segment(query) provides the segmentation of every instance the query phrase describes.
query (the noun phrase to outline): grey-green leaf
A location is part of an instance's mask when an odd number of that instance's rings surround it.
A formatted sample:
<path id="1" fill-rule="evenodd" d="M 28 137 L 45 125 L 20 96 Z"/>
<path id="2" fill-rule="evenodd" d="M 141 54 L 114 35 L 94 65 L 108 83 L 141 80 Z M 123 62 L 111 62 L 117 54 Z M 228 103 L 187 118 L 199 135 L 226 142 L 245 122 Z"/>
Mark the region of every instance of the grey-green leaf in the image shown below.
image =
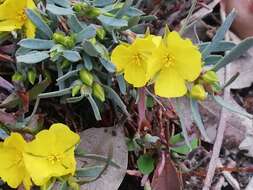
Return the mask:
<path id="1" fill-rule="evenodd" d="M 116 69 L 114 65 L 108 60 L 106 60 L 103 58 L 99 58 L 99 59 L 101 63 L 107 71 L 112 73 L 115 72 L 115 68 Z"/>
<path id="2" fill-rule="evenodd" d="M 91 25 L 85 28 L 76 35 L 76 39 L 77 43 L 79 43 L 83 41 L 84 40 L 86 40 L 92 38 L 96 36 L 96 28 L 95 28 Z"/>
<path id="3" fill-rule="evenodd" d="M 19 62 L 20 62 L 28 64 L 33 64 L 38 63 L 50 57 L 49 56 L 49 55 L 47 51 L 40 51 L 42 52 L 36 51 L 34 51 L 24 55 L 20 55 L 16 57 L 18 63 Z"/>
<path id="4" fill-rule="evenodd" d="M 52 13 L 56 15 L 73 15 L 74 13 L 72 9 L 70 8 L 65 8 L 61 7 L 51 4 L 47 4 L 47 5 L 46 9 Z"/>
<path id="5" fill-rule="evenodd" d="M 86 167 L 79 169 L 77 169 L 76 174 L 77 177 L 84 177 L 91 178 L 95 178 L 103 171 L 104 167 L 103 165 L 96 165 L 94 166 Z"/>
<path id="6" fill-rule="evenodd" d="M 51 40 L 34 39 L 25 39 L 21 40 L 18 44 L 19 45 L 22 47 L 26 48 L 33 49 L 41 50 L 50 49 L 55 45 L 53 41 Z"/>
<path id="7" fill-rule="evenodd" d="M 27 9 L 26 12 L 26 13 L 29 18 L 37 28 L 43 32 L 47 37 L 51 39 L 53 34 L 52 30 L 49 27 L 42 19 L 39 15 L 32 10 L 31 9 Z"/>
<path id="8" fill-rule="evenodd" d="M 77 62 L 82 59 L 81 58 L 81 57 L 79 53 L 80 52 L 68 50 L 64 50 L 66 51 L 63 51 L 63 57 L 64 57 L 68 60 L 72 62 Z"/>
<path id="9" fill-rule="evenodd" d="M 108 26 L 114 27 L 116 28 L 120 28 L 126 26 L 128 26 L 128 22 L 127 21 L 123 19 L 119 19 L 107 16 L 101 15 L 98 17 L 98 21 L 99 19 L 103 25 Z"/>
<path id="10" fill-rule="evenodd" d="M 92 107 L 96 120 L 98 120 L 98 121 L 102 119 L 100 113 L 99 109 L 95 101 L 90 94 L 87 98 L 89 101 Z"/>

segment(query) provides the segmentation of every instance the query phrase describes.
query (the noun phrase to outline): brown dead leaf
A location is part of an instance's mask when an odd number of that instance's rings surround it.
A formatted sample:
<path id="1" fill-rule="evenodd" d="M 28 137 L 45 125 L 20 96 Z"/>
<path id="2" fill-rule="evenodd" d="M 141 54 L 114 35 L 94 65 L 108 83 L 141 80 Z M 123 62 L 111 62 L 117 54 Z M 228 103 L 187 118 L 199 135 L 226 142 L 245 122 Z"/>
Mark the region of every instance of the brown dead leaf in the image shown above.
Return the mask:
<path id="1" fill-rule="evenodd" d="M 156 169 L 152 180 L 152 185 L 151 183 L 152 190 L 181 190 L 182 188 L 181 182 L 180 179 L 179 174 L 173 164 L 169 156 L 167 156 L 165 162 L 163 169 L 161 173 L 159 171 L 160 169 L 160 165 L 162 164 L 162 160 L 159 162 Z M 160 175 L 158 174 L 160 173 Z"/>
<path id="2" fill-rule="evenodd" d="M 16 123 L 16 119 L 14 115 L 10 113 L 8 113 L 2 110 L 0 110 L 0 123 L 2 123 L 6 125 L 14 125 Z"/>
<path id="3" fill-rule="evenodd" d="M 121 168 L 119 169 L 112 166 L 109 166 L 103 175 L 97 180 L 93 182 L 81 186 L 81 190 L 118 190 L 119 187 L 125 176 L 127 167 L 128 159 L 128 151 L 125 139 L 124 131 L 122 126 L 117 127 L 103 128 L 91 128 L 84 131 L 80 134 L 81 138 L 81 142 L 80 147 L 88 154 L 93 154 L 102 155 L 108 157 L 108 153 L 112 145 L 112 158 Z M 94 160 L 89 159 L 85 159 L 88 165 L 93 165 L 95 164 L 104 165 L 105 163 Z"/>

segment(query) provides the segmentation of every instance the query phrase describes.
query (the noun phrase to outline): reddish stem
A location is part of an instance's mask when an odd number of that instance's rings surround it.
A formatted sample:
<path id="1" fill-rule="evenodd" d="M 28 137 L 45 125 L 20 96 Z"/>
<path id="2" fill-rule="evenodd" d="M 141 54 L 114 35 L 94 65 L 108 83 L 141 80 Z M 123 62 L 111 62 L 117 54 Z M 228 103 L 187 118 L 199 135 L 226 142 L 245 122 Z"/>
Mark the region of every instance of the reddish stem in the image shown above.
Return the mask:
<path id="1" fill-rule="evenodd" d="M 140 132 L 141 127 L 142 123 L 146 118 L 145 111 L 146 113 L 146 97 L 145 88 L 143 87 L 138 90 L 139 95 L 138 108 L 138 114 L 139 118 L 138 127 L 138 132 Z"/>

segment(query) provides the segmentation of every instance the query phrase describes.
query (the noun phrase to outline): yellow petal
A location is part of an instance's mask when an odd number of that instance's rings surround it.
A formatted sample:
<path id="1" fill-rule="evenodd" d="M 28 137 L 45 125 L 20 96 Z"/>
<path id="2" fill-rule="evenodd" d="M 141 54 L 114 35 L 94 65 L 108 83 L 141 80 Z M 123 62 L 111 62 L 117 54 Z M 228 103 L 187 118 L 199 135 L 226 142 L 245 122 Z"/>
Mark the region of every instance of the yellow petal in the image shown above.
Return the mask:
<path id="1" fill-rule="evenodd" d="M 129 50 L 129 46 L 128 46 L 124 44 L 122 44 L 118 45 L 112 52 L 111 59 L 112 62 L 116 67 L 117 72 L 119 72 L 123 70 L 124 70 L 125 66 L 129 63 L 131 56 L 131 54 Z"/>
<path id="2" fill-rule="evenodd" d="M 29 174 L 30 173 L 26 172 L 23 180 L 23 184 L 26 190 L 30 190 L 32 185 L 33 185 Z"/>
<path id="3" fill-rule="evenodd" d="M 36 29 L 35 25 L 34 25 L 28 18 L 25 24 L 25 29 L 26 37 L 29 38 L 34 38 L 35 37 Z"/>
<path id="4" fill-rule="evenodd" d="M 5 0 L 3 4 L 0 5 L 0 20 L 4 20 L 9 19 L 14 20 L 18 20 L 17 17 L 19 12 L 23 11 L 26 6 L 27 0 Z"/>
<path id="5" fill-rule="evenodd" d="M 159 96 L 167 98 L 180 97 L 186 94 L 187 90 L 184 79 L 174 70 L 170 68 L 166 69 L 162 69 L 157 78 L 155 82 L 155 94 Z"/>
<path id="6" fill-rule="evenodd" d="M 27 8 L 31 9 L 35 9 L 36 7 L 36 6 L 33 0 L 27 0 Z"/>
<path id="7" fill-rule="evenodd" d="M 182 39 L 178 33 L 176 32 L 172 32 L 168 34 L 167 39 L 167 44 L 168 52 L 173 56 L 175 60 L 175 65 L 174 63 L 173 67 L 184 79 L 189 81 L 193 81 L 200 75 L 201 71 L 201 54 L 196 46 L 192 44 L 192 42 L 188 39 Z"/>
<path id="8" fill-rule="evenodd" d="M 54 148 L 57 153 L 63 153 L 73 147 L 78 143 L 80 139 L 79 135 L 71 131 L 68 126 L 61 123 L 56 123 L 51 126 L 49 130 L 50 133 L 54 134 L 56 141 L 55 139 L 55 144 L 52 145 L 56 148 Z M 64 142 L 62 139 L 64 136 Z"/>
<path id="9" fill-rule="evenodd" d="M 4 21 L 0 21 L 0 31 L 3 32 L 13 31 L 17 29 L 21 29 L 23 24 L 23 23 L 20 22 L 16 20 L 6 20 Z"/>
<path id="10" fill-rule="evenodd" d="M 26 144 L 26 142 L 23 138 L 22 135 L 21 135 L 18 133 L 11 133 L 11 135 L 5 139 L 3 146 L 7 148 L 12 148 L 18 150 L 16 151 L 20 151 L 20 153 L 23 152 Z"/>
<path id="11" fill-rule="evenodd" d="M 142 63 L 142 65 L 136 65 L 132 63 L 130 63 L 125 67 L 124 77 L 127 82 L 131 84 L 135 87 L 144 87 L 148 80 L 146 68 L 144 64 L 146 63 Z"/>
<path id="12" fill-rule="evenodd" d="M 62 165 L 64 165 L 67 169 L 68 167 L 68 172 L 72 174 L 73 175 L 74 175 L 76 168 L 76 162 L 75 158 L 74 153 L 75 148 L 73 148 L 64 153 L 64 156 L 62 162 L 61 161 Z"/>

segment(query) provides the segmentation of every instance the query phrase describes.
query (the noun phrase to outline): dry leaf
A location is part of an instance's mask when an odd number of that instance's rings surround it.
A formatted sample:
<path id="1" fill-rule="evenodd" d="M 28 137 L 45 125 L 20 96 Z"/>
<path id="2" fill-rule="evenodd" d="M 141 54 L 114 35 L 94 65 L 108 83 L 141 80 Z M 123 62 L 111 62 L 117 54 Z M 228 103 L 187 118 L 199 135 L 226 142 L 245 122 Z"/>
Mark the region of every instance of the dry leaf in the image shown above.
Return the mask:
<path id="1" fill-rule="evenodd" d="M 80 134 L 81 138 L 81 142 L 80 147 L 88 154 L 95 154 L 102 155 L 108 157 L 109 150 L 112 145 L 113 151 L 112 158 L 122 169 L 118 169 L 112 166 L 109 166 L 103 175 L 97 180 L 93 182 L 81 186 L 81 190 L 118 190 L 119 187 L 125 176 L 127 167 L 128 159 L 128 152 L 124 134 L 123 127 L 111 127 L 109 128 L 91 128 L 84 131 Z M 92 165 L 97 164 L 101 165 L 101 162 L 94 160 L 87 159 L 86 161 L 88 165 Z M 106 163 L 102 163 L 103 165 Z"/>

